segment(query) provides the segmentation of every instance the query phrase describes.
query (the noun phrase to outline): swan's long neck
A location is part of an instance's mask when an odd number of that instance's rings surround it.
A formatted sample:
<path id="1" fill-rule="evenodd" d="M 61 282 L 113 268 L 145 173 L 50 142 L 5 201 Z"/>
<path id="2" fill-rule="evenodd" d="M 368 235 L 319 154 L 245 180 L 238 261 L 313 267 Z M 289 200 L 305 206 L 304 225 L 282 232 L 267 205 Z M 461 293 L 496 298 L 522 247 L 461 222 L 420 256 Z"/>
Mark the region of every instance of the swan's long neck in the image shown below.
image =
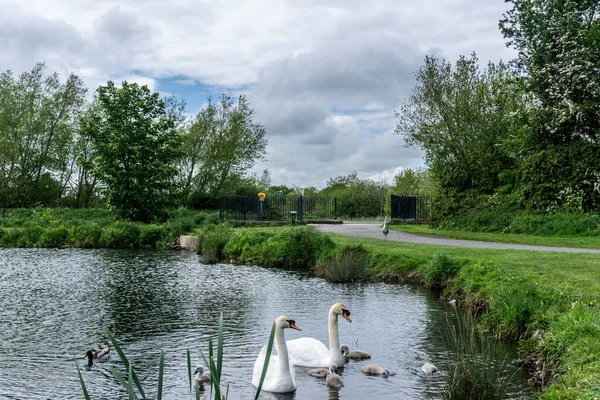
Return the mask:
<path id="1" fill-rule="evenodd" d="M 338 315 L 331 310 L 330 309 L 328 320 L 329 337 L 330 353 L 330 363 L 335 363 L 343 366 L 344 362 L 344 359 L 341 353 L 340 345 L 339 341 L 338 320 Z"/>
<path id="2" fill-rule="evenodd" d="M 275 344 L 278 354 L 279 368 L 278 372 L 280 376 L 290 375 L 290 369 L 288 352 L 283 328 L 278 328 L 280 329 L 276 329 L 275 338 Z"/>

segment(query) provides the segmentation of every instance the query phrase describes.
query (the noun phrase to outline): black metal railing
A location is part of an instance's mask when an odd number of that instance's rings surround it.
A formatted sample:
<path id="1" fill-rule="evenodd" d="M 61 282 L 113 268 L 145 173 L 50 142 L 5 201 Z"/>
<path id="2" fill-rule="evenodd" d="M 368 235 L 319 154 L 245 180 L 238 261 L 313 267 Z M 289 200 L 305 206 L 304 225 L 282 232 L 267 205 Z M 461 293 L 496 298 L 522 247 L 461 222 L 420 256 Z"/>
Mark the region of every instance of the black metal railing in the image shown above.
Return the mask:
<path id="1" fill-rule="evenodd" d="M 220 219 L 225 220 L 274 221 L 291 221 L 293 217 L 299 220 L 322 220 L 337 219 L 337 202 L 336 198 L 324 197 L 319 196 L 315 197 L 295 196 L 267 197 L 262 201 L 256 196 L 220 196 Z"/>
<path id="2" fill-rule="evenodd" d="M 424 221 L 429 220 L 429 215 L 431 200 L 431 196 L 423 195 L 393 195 L 391 197 L 391 218 L 407 220 L 419 220 Z"/>

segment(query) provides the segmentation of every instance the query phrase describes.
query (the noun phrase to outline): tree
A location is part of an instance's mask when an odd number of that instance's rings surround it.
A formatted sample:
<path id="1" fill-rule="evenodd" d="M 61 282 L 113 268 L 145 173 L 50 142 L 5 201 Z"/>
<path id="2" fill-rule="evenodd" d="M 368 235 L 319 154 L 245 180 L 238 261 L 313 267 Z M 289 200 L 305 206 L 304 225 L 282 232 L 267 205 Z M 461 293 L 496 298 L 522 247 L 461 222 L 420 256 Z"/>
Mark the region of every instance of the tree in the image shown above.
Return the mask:
<path id="1" fill-rule="evenodd" d="M 122 218 L 138 221 L 150 221 L 161 216 L 169 203 L 170 183 L 177 171 L 174 167 L 174 163 L 180 155 L 181 139 L 175 128 L 175 118 L 167 112 L 167 106 L 157 93 L 153 93 L 145 86 L 123 82 L 120 89 L 110 80 L 105 86 L 100 86 L 97 91 L 98 107 L 90 112 L 82 121 L 82 134 L 91 140 L 95 157 L 95 173 L 106 186 L 109 205 Z"/>
<path id="2" fill-rule="evenodd" d="M 359 178 L 357 172 L 354 171 L 346 176 L 341 175 L 334 178 L 330 178 L 327 182 L 327 186 L 319 192 L 320 195 L 338 198 L 338 215 L 351 218 L 366 217 L 373 217 L 382 215 L 385 204 L 388 187 L 385 183 L 372 181 L 368 179 L 362 180 Z"/>
<path id="3" fill-rule="evenodd" d="M 228 190 L 233 190 L 233 186 L 247 175 L 247 171 L 254 165 L 256 161 L 264 158 L 267 142 L 265 129 L 263 125 L 253 120 L 254 113 L 244 95 L 240 95 L 236 105 L 231 97 L 223 95 L 217 103 L 212 103 L 210 97 L 208 106 L 199 112 L 192 124 L 188 126 L 184 135 L 184 155 L 180 164 L 182 173 L 180 181 L 183 193 L 188 193 L 192 190 L 208 193 L 220 194 Z"/>
<path id="4" fill-rule="evenodd" d="M 480 71 L 477 57 L 473 53 L 470 59 L 461 55 L 454 68 L 450 62 L 427 56 L 424 64 L 416 74 L 417 84 L 407 102 L 396 113 L 397 122 L 395 133 L 403 136 L 408 146 L 419 146 L 425 151 L 427 164 L 432 178 L 441 190 L 433 199 L 433 206 L 442 216 L 456 213 L 463 207 L 473 206 L 466 200 L 493 193 L 499 182 L 498 174 L 507 169 L 514 168 L 516 162 L 506 144 L 519 127 L 514 118 L 525 99 L 516 82 L 514 74 L 507 65 L 500 63 L 496 65 L 490 63 L 485 71 Z"/>
<path id="5" fill-rule="evenodd" d="M 528 88 L 536 97 L 535 114 L 524 142 L 526 156 L 523 163 L 523 183 L 525 197 L 532 208 L 543 210 L 558 197 L 563 190 L 568 189 L 583 196 L 586 208 L 595 208 L 600 202 L 600 194 L 596 188 L 600 186 L 600 150 L 598 144 L 600 137 L 600 50 L 600 3 L 596 0 L 506 0 L 514 6 L 505 14 L 500 22 L 500 28 L 509 45 L 518 50 L 518 57 L 514 62 Z"/>
<path id="6" fill-rule="evenodd" d="M 24 72 L 16 80 L 10 70 L 0 74 L 0 184 L 4 206 L 30 206 L 34 204 L 55 205 L 64 192 L 66 179 L 68 179 L 70 150 L 77 118 L 84 101 L 86 90 L 80 78 L 72 74 L 62 84 L 57 73 L 45 75 L 45 64 L 39 63 L 29 72 Z M 43 190 L 53 187 L 54 195 L 49 197 Z"/>

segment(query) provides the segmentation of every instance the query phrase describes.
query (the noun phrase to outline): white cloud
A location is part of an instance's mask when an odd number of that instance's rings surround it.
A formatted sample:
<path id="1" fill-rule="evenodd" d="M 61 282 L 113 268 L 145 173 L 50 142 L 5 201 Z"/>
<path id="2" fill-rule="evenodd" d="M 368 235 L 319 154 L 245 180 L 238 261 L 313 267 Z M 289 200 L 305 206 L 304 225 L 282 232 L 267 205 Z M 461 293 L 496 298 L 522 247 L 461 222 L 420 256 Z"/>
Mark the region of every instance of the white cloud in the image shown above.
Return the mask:
<path id="1" fill-rule="evenodd" d="M 423 165 L 422 155 L 418 150 L 405 148 L 401 137 L 392 135 L 394 124 L 393 108 L 405 100 L 414 85 L 414 73 L 427 53 L 454 60 L 460 55 L 476 51 L 482 63 L 514 57 L 513 51 L 506 48 L 497 25 L 508 5 L 503 2 L 482 2 L 478 0 L 422 0 L 418 2 L 337 0 L 315 1 L 226 0 L 217 2 L 206 0 L 179 0 L 171 3 L 155 0 L 94 1 L 90 0 L 4 0 L 0 5 L 0 42 L 4 45 L 0 57 L 0 70 L 12 69 L 16 73 L 30 69 L 39 61 L 45 61 L 50 69 L 66 77 L 71 71 L 81 75 L 91 91 L 108 80 L 137 82 L 156 89 L 161 78 L 173 78 L 178 85 L 214 87 L 228 94 L 246 93 L 259 121 L 267 127 L 269 143 L 268 161 L 260 163 L 254 170 L 270 169 L 275 184 L 322 187 L 327 179 L 356 170 L 361 177 L 388 176 L 399 168 Z"/>

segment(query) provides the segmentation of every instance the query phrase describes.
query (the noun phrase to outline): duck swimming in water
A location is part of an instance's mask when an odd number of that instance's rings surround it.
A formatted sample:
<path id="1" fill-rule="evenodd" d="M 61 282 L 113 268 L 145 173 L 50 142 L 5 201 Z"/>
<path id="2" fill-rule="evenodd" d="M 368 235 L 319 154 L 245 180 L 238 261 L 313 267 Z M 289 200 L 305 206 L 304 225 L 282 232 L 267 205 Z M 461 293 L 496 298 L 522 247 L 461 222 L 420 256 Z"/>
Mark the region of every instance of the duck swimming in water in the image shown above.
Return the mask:
<path id="1" fill-rule="evenodd" d="M 96 362 L 105 362 L 109 359 L 110 355 L 110 348 L 103 348 L 99 350 L 92 349 L 88 350 L 83 358 L 88 358 L 88 366 L 90 367 Z"/>

